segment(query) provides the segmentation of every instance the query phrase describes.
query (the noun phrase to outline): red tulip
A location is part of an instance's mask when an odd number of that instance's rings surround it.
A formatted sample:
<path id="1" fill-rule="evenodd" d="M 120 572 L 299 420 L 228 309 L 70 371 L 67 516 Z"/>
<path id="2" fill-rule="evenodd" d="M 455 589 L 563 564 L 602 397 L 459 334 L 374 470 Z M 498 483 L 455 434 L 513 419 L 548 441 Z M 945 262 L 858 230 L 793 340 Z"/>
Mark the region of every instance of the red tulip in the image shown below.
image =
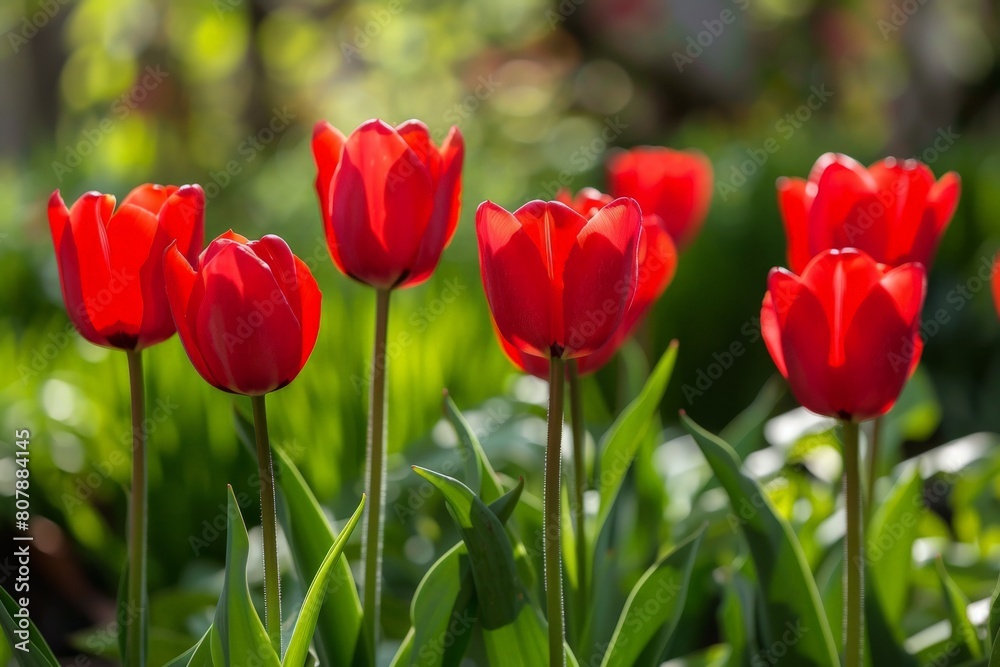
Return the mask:
<path id="1" fill-rule="evenodd" d="M 910 262 L 921 262 L 926 268 L 931 266 L 939 241 L 954 213 L 960 194 L 960 179 L 956 173 L 949 172 L 936 182 L 930 168 L 918 161 L 887 158 L 866 168 L 846 155 L 827 153 L 817 160 L 807 180 L 784 177 L 777 182 L 778 199 L 788 241 L 788 260 L 792 271 L 801 272 L 813 256 L 827 249 L 853 247 L 863 250 L 879 262 L 894 266 Z"/>
<path id="2" fill-rule="evenodd" d="M 800 277 L 783 268 L 772 269 L 768 281 L 769 288 L 763 302 L 761 320 L 763 339 L 778 369 L 788 381 L 798 401 L 809 410 L 827 416 L 858 421 L 871 419 L 889 411 L 919 360 L 922 349 L 919 318 L 926 290 L 925 271 L 921 264 L 911 263 L 894 268 L 879 263 L 863 252 L 853 249 L 825 251 L 810 261 Z"/>
<path id="3" fill-rule="evenodd" d="M 635 293 L 637 274 L 637 256 L 642 220 L 638 205 L 631 199 L 618 199 L 605 206 L 588 219 L 562 203 L 537 201 L 527 203 L 512 214 L 488 200 L 480 205 L 476 215 L 482 277 L 494 323 L 502 338 L 521 352 L 536 356 L 574 358 L 593 353 L 614 336 Z"/>
<path id="4" fill-rule="evenodd" d="M 199 185 L 169 186 L 146 184 L 133 189 L 115 210 L 115 197 L 95 192 L 84 193 L 68 210 L 57 189 L 48 200 L 48 216 L 58 263 L 62 292 L 69 316 L 83 337 L 96 345 L 127 350 L 140 350 L 165 340 L 174 334 L 175 328 L 168 306 L 163 275 L 164 250 L 174 241 L 185 256 L 194 258 L 202 247 L 203 235 L 204 193 Z"/>
<path id="5" fill-rule="evenodd" d="M 314 348 L 319 328 L 321 293 L 310 271 L 281 238 L 269 234 L 254 242 L 230 231 L 214 240 L 194 263 L 190 263 L 175 244 L 169 248 L 165 261 L 167 288 L 171 309 L 184 347 L 195 368 L 212 385 L 229 392 L 253 396 L 262 395 L 286 386 L 298 375 Z"/>
<path id="6" fill-rule="evenodd" d="M 327 122 L 321 121 L 315 126 L 312 147 L 318 170 L 316 185 L 325 226 L 327 242 L 333 261 L 345 275 L 375 287 L 384 289 L 413 286 L 426 280 L 436 267 L 443 250 L 450 242 L 458 222 L 464 144 L 460 131 L 453 126 L 440 148 L 435 146 L 424 124 L 413 119 L 394 128 L 379 120 L 368 120 L 347 138 Z"/>
<path id="7" fill-rule="evenodd" d="M 662 295 L 673 276 L 677 258 L 676 249 L 662 219 L 658 216 L 644 216 L 637 252 L 638 271 L 634 297 L 627 309 L 621 324 L 610 339 L 593 353 L 577 358 L 579 371 L 583 375 L 595 372 L 608 362 L 641 322 L 652 305 Z M 565 188 L 556 194 L 556 200 L 566 204 L 585 217 L 590 218 L 611 201 L 611 197 L 591 188 L 583 188 L 574 199 Z M 548 359 L 523 352 L 497 333 L 505 354 L 524 371 L 544 379 L 549 377 L 549 366 Z"/>
<path id="8" fill-rule="evenodd" d="M 632 197 L 639 203 L 644 216 L 659 216 L 677 246 L 684 247 L 692 242 L 707 214 L 711 200 L 713 171 L 710 161 L 699 151 L 681 151 L 660 147 L 638 147 L 628 151 L 619 152 L 608 160 L 607 167 L 610 190 L 613 197 Z"/>

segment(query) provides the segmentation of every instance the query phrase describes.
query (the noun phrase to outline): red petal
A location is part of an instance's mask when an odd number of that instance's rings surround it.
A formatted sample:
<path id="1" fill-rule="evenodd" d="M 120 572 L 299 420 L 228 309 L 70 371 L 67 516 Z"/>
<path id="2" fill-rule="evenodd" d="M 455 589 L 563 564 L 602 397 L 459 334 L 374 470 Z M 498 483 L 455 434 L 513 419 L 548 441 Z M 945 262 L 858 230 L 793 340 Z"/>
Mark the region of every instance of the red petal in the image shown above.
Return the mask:
<path id="1" fill-rule="evenodd" d="M 840 408 L 834 401 L 835 396 L 831 395 L 834 384 L 829 362 L 832 342 L 831 332 L 828 327 L 823 305 L 809 289 L 801 288 L 796 291 L 786 309 L 775 303 L 774 311 L 780 323 L 782 316 L 784 320 L 780 327 L 780 346 L 789 384 L 798 401 L 806 408 L 819 414 L 836 417 Z M 766 326 L 764 333 L 769 350 L 773 350 L 775 343 L 767 338 L 773 335 L 771 316 L 762 312 L 762 327 Z M 777 278 L 772 272 L 772 281 L 784 281 L 784 278 Z M 772 291 L 772 299 L 776 302 L 778 298 Z"/>
<path id="2" fill-rule="evenodd" d="M 861 166 L 846 156 L 839 156 L 839 160 L 832 163 L 819 176 L 816 195 L 810 208 L 809 219 L 809 253 L 814 256 L 828 249 L 855 247 L 869 253 L 878 261 L 886 261 L 890 241 L 885 209 L 876 196 L 876 184 L 874 178 Z"/>
<path id="3" fill-rule="evenodd" d="M 884 275 L 877 264 L 869 255 L 851 248 L 841 250 L 832 250 L 824 252 L 813 259 L 802 274 L 801 281 L 815 296 L 823 306 L 831 339 L 829 364 L 837 367 L 843 363 L 844 347 L 844 338 L 853 321 L 858 307 Z"/>
<path id="4" fill-rule="evenodd" d="M 204 379 L 214 386 L 221 388 L 221 383 L 211 373 L 202 353 L 202 346 L 197 339 L 193 325 L 195 316 L 191 311 L 191 302 L 193 293 L 196 287 L 203 288 L 203 283 L 176 244 L 171 244 L 164 255 L 164 270 L 166 290 L 172 316 L 183 346 L 195 368 Z"/>
<path id="5" fill-rule="evenodd" d="M 519 220 L 501 207 L 488 201 L 480 205 L 476 215 L 477 232 L 482 276 L 488 303 L 497 328 L 508 341 L 519 349 L 537 355 L 548 355 L 556 341 L 551 330 L 552 314 L 552 282 L 538 249 Z"/>
<path id="6" fill-rule="evenodd" d="M 317 191 L 329 251 L 334 262 L 340 270 L 345 271 L 340 258 L 337 241 L 333 233 L 330 208 L 331 190 L 336 169 L 340 161 L 343 147 L 346 142 L 344 135 L 326 121 L 319 121 L 314 128 L 312 142 L 312 151 L 318 170 L 315 186 Z"/>
<path id="7" fill-rule="evenodd" d="M 121 203 L 122 206 L 129 204 L 145 209 L 155 215 L 159 213 L 163 205 L 171 195 L 178 190 L 178 186 L 153 184 L 144 184 L 133 189 L 124 199 Z"/>
<path id="8" fill-rule="evenodd" d="M 768 289 L 763 301 L 760 321 L 762 337 L 769 352 L 780 373 L 787 378 L 788 374 L 782 343 L 782 330 L 785 325 L 790 307 L 801 288 L 801 284 L 798 277 L 782 268 L 771 269 L 768 279 Z"/>
<path id="9" fill-rule="evenodd" d="M 301 325 L 301 356 L 299 368 L 303 367 L 313 351 L 317 340 L 321 317 L 321 306 L 322 294 L 314 277 L 306 264 L 299 258 L 295 256 L 299 310 L 297 314 Z"/>
<path id="10" fill-rule="evenodd" d="M 891 157 L 871 165 L 869 172 L 878 184 L 878 200 L 885 209 L 885 222 L 887 233 L 887 252 L 883 261 L 894 265 L 909 261 L 929 262 L 930 257 L 923 254 L 924 250 L 936 247 L 935 222 L 924 217 L 928 194 L 934 182 L 933 175 L 927 166 L 914 160 L 898 161 Z M 913 254 L 918 249 L 922 252 L 919 256 Z"/>
<path id="11" fill-rule="evenodd" d="M 49 199 L 48 213 L 59 272 L 61 288 L 67 312 L 71 320 L 84 338 L 97 345 L 109 346 L 108 341 L 99 334 L 89 319 L 83 291 L 77 243 L 71 225 L 71 215 L 57 190 Z M 89 193 L 86 197 L 102 197 L 96 193 Z M 80 207 L 74 204 L 74 208 L 79 216 Z"/>
<path id="12" fill-rule="evenodd" d="M 228 243 L 215 254 L 212 260 L 201 268 L 204 291 L 194 321 L 194 329 L 213 377 L 220 379 L 225 387 L 233 392 L 249 395 L 261 395 L 282 387 L 299 373 L 302 355 L 300 326 L 267 264 L 255 255 L 249 247 L 236 243 Z"/>
<path id="13" fill-rule="evenodd" d="M 427 169 L 396 131 L 381 121 L 373 120 L 362 125 L 347 139 L 340 164 L 333 181 L 331 212 L 333 235 L 339 244 L 337 250 L 346 273 L 357 280 L 381 288 L 392 288 L 412 272 L 419 248 L 433 211 L 433 183 Z"/>
<path id="14" fill-rule="evenodd" d="M 787 252 L 789 267 L 796 273 L 801 273 L 812 257 L 809 246 L 809 210 L 815 195 L 816 185 L 808 181 L 792 178 L 780 178 L 777 183 L 779 210 L 783 220 L 787 243 Z"/>
<path id="15" fill-rule="evenodd" d="M 141 338 L 140 348 L 160 342 L 173 334 L 174 327 L 169 313 L 162 273 L 162 258 L 169 241 L 165 234 L 157 240 L 158 230 L 157 217 L 149 211 L 131 204 L 123 204 L 113 215 L 107 227 L 107 238 L 110 251 L 109 260 L 114 287 L 110 288 L 114 295 L 112 303 L 102 311 L 103 320 Z"/>
<path id="16" fill-rule="evenodd" d="M 1000 253 L 994 259 L 991 282 L 992 282 L 992 287 L 994 302 L 998 315 L 1000 315 Z"/>
<path id="17" fill-rule="evenodd" d="M 913 343 L 919 324 L 918 316 L 906 322 L 896 312 L 894 296 L 881 286 L 875 286 L 859 306 L 856 319 L 847 331 L 845 339 L 845 363 L 836 370 L 836 386 L 833 390 L 840 410 L 858 421 L 874 418 L 888 411 L 897 398 L 908 376 L 916 353 Z M 918 272 L 921 281 L 923 276 Z"/>
<path id="18" fill-rule="evenodd" d="M 159 212 L 159 223 L 170 238 L 177 241 L 179 249 L 190 262 L 194 262 L 201 251 L 204 241 L 204 221 L 205 199 L 204 193 L 200 185 L 183 185 L 167 198 Z"/>
<path id="19" fill-rule="evenodd" d="M 566 348 L 565 356 L 569 358 L 594 352 L 611 338 L 620 324 L 634 294 L 638 271 L 637 254 L 643 214 L 634 200 L 622 198 L 614 201 L 595 214 L 580 232 L 565 263 L 562 302 L 564 323 L 560 344 Z"/>
<path id="20" fill-rule="evenodd" d="M 414 264 L 411 277 L 406 279 L 403 286 L 413 286 L 427 279 L 436 267 L 444 248 L 448 246 L 456 230 L 459 216 L 462 184 L 461 176 L 464 158 L 464 141 L 458 129 L 453 127 L 442 145 L 439 157 L 435 158 L 438 154 L 432 143 L 428 145 L 433 155 L 429 162 L 433 174 L 436 168 L 435 183 L 434 210 L 421 243 L 420 249 Z"/>

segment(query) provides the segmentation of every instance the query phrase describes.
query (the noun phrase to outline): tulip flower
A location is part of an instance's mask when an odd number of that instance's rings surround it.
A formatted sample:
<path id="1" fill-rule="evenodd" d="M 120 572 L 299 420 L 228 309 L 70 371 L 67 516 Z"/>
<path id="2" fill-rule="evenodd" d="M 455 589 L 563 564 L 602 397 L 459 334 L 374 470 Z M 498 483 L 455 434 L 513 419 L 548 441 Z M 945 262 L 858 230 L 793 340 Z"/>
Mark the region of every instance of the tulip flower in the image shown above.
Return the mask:
<path id="1" fill-rule="evenodd" d="M 175 244 L 167 251 L 165 266 L 170 305 L 181 340 L 195 368 L 207 382 L 224 391 L 251 396 L 260 396 L 286 386 L 299 374 L 315 345 L 319 327 L 321 295 L 316 282 L 308 268 L 278 236 L 269 235 L 254 242 L 230 231 L 214 240 L 192 265 Z"/>
<path id="2" fill-rule="evenodd" d="M 586 216 L 561 202 L 531 201 L 512 213 L 489 201 L 480 204 L 476 217 L 482 279 L 493 322 L 502 339 L 519 353 L 548 360 L 550 390 L 543 504 L 544 546 L 550 665 L 564 665 L 563 645 L 564 629 L 560 543 L 560 470 L 564 375 L 564 361 L 593 354 L 614 337 L 635 294 L 638 271 L 638 256 L 643 220 L 638 204 L 630 198 L 617 199 L 594 211 L 603 198 L 584 193 Z M 579 445 L 576 450 L 578 498 L 583 487 Z M 583 442 L 577 431 L 573 442 Z M 578 540 L 583 542 L 583 533 L 578 529 Z"/>
<path id="3" fill-rule="evenodd" d="M 655 216 L 643 216 L 642 229 L 637 250 L 638 272 L 634 297 L 614 335 L 596 351 L 575 360 L 581 375 L 587 375 L 597 371 L 607 363 L 641 323 L 651 307 L 665 291 L 673 276 L 677 260 L 677 251 L 661 217 Z M 612 201 L 611 197 L 591 188 L 583 188 L 574 199 L 566 189 L 557 193 L 556 200 L 569 206 L 585 217 L 590 218 L 605 205 Z M 506 355 L 522 370 L 545 380 L 549 374 L 549 364 L 547 358 L 528 354 L 518 349 L 497 332 L 497 336 Z"/>
<path id="4" fill-rule="evenodd" d="M 367 497 L 371 500 L 366 515 L 366 538 L 364 542 L 364 622 L 370 655 L 376 655 L 379 636 L 381 569 L 383 542 L 386 445 L 385 385 L 388 314 L 391 289 L 411 287 L 428 279 L 455 232 L 459 213 L 464 143 L 461 133 L 453 126 L 439 148 L 434 144 L 424 123 L 412 119 L 395 128 L 373 118 L 346 137 L 327 122 L 316 123 L 311 147 L 318 170 L 316 184 L 329 252 L 336 266 L 347 276 L 377 289 L 375 339 L 372 363 L 367 452 Z"/>
<path id="5" fill-rule="evenodd" d="M 402 288 L 417 285 L 430 276 L 454 234 L 458 221 L 464 146 L 462 134 L 453 126 L 439 149 L 431 139 L 427 127 L 419 121 L 410 120 L 394 128 L 379 120 L 368 120 L 347 138 L 327 122 L 320 121 L 315 127 L 311 146 L 318 169 L 316 183 L 329 251 L 336 266 L 347 276 L 380 289 Z"/>
<path id="6" fill-rule="evenodd" d="M 926 291 L 925 269 L 920 263 L 909 263 L 893 268 L 876 262 L 872 257 L 857 249 L 825 250 L 810 261 L 799 276 L 784 269 L 772 269 L 761 313 L 762 334 L 769 353 L 800 403 L 813 412 L 842 420 L 847 518 L 846 556 L 847 586 L 845 609 L 846 666 L 859 667 L 863 664 L 862 634 L 863 622 L 862 597 L 864 556 L 859 463 L 858 422 L 883 415 L 892 407 L 918 360 L 922 349 L 919 318 Z"/>
<path id="7" fill-rule="evenodd" d="M 645 217 L 658 216 L 677 246 L 683 248 L 694 240 L 707 214 L 711 200 L 713 173 L 711 163 L 702 153 L 693 150 L 683 151 L 660 147 L 644 146 L 616 153 L 607 161 L 607 173 L 610 192 L 613 197 L 631 197 L 637 201 Z"/>
<path id="8" fill-rule="evenodd" d="M 777 184 L 779 207 L 787 235 L 789 267 L 796 272 L 802 272 L 812 257 L 827 249 L 853 247 L 863 250 L 878 262 L 894 266 L 916 261 L 930 268 L 941 237 L 951 220 L 960 196 L 960 178 L 955 172 L 949 172 L 936 182 L 930 169 L 920 161 L 886 158 L 866 168 L 846 155 L 827 153 L 817 160 L 807 180 L 782 177 Z"/>
<path id="9" fill-rule="evenodd" d="M 58 261 L 61 287 L 69 316 L 83 337 L 98 346 L 137 351 L 168 339 L 176 331 L 167 302 L 163 276 L 163 254 L 169 244 L 175 241 L 184 256 L 192 258 L 200 252 L 203 239 L 204 193 L 199 185 L 169 186 L 146 184 L 131 191 L 115 210 L 115 197 L 94 192 L 85 193 L 68 210 L 58 190 L 51 195 L 48 207 L 49 222 Z"/>
<path id="10" fill-rule="evenodd" d="M 163 275 L 164 249 L 173 242 L 190 258 L 199 252 L 203 241 L 204 193 L 199 185 L 169 186 L 147 184 L 134 188 L 116 208 L 115 196 L 92 192 L 85 193 L 68 209 L 57 189 L 48 200 L 48 215 L 66 311 L 79 333 L 94 345 L 126 351 L 129 366 L 132 416 L 132 482 L 129 497 L 129 567 L 125 598 L 135 616 L 125 632 L 125 665 L 145 665 L 147 660 L 146 631 L 149 622 L 146 583 L 147 542 L 146 513 L 147 488 L 144 375 L 141 350 L 170 338 L 176 330 L 168 306 Z"/>
<path id="11" fill-rule="evenodd" d="M 175 243 L 168 248 L 165 260 L 166 280 L 170 306 L 182 343 L 194 367 L 207 382 L 224 391 L 251 396 L 254 414 L 261 493 L 265 586 L 265 622 L 272 647 L 281 656 L 280 588 L 278 568 L 273 466 L 267 431 L 265 395 L 289 384 L 300 372 L 316 344 L 320 320 L 321 294 L 312 273 L 280 237 L 268 235 L 255 242 L 230 231 L 215 239 L 194 263 L 188 260 Z"/>

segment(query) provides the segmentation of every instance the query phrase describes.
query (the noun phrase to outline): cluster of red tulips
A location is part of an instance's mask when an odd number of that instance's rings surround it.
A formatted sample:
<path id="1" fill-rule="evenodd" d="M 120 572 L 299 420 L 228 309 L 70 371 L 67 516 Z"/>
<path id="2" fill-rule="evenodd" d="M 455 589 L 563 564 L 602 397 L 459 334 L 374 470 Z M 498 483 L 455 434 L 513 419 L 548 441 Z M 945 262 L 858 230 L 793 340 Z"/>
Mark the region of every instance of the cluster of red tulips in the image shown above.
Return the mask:
<path id="1" fill-rule="evenodd" d="M 89 342 L 126 351 L 133 374 L 133 419 L 142 422 L 142 349 L 168 339 L 176 330 L 195 369 L 216 388 L 252 397 L 257 429 L 265 546 L 265 623 L 280 656 L 281 630 L 273 479 L 263 396 L 292 382 L 317 343 L 322 298 L 313 275 L 282 239 L 269 235 L 253 242 L 229 230 L 202 249 L 205 200 L 201 187 L 144 185 L 131 192 L 116 210 L 113 196 L 87 192 L 68 211 L 57 191 L 49 202 L 49 216 L 67 311 L 80 332 Z M 544 496 L 546 587 L 550 664 L 562 664 L 564 640 L 560 542 L 560 462 L 564 383 L 577 392 L 577 378 L 606 364 L 663 293 L 674 274 L 679 249 L 691 243 L 707 213 L 711 195 L 712 167 L 702 154 L 659 148 L 639 148 L 615 154 L 607 163 L 609 195 L 592 189 L 559 193 L 555 201 L 531 201 L 511 212 L 492 202 L 483 202 L 475 213 L 482 279 L 497 337 L 506 354 L 523 370 L 551 381 Z M 936 181 L 927 165 L 888 158 L 866 168 L 844 155 L 826 154 L 818 160 L 808 179 L 780 179 L 777 193 L 788 242 L 788 269 L 776 268 L 769 274 L 761 314 L 762 335 L 776 366 L 804 407 L 843 422 L 849 561 L 861 555 L 858 422 L 879 417 L 890 410 L 921 354 L 920 315 L 926 290 L 926 273 L 959 199 L 959 179 L 953 172 Z M 437 147 L 424 124 L 412 120 L 395 127 L 371 119 L 346 137 L 326 122 L 317 124 L 311 144 L 318 172 L 316 184 L 330 255 L 342 273 L 376 289 L 377 301 L 369 423 L 364 593 L 365 626 L 370 647 L 377 645 L 385 473 L 385 348 L 391 290 L 419 285 L 431 275 L 457 228 L 465 144 L 455 127 Z M 128 598 L 137 610 L 145 609 L 145 440 L 138 426 L 135 431 Z M 846 664 L 861 665 L 861 570 L 847 569 Z M 145 665 L 142 619 L 129 628 L 126 665 Z M 575 497 L 580 504 L 586 481 L 581 471 L 582 442 L 574 415 Z M 586 568 L 586 553 L 579 553 L 577 564 Z"/>

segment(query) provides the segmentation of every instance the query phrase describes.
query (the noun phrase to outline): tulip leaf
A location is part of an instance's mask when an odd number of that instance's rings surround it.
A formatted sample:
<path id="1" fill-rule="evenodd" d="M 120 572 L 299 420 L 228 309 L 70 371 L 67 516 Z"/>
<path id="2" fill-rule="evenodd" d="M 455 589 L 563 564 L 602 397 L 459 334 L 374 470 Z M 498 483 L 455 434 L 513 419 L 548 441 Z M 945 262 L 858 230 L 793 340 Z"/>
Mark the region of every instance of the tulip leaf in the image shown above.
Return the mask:
<path id="1" fill-rule="evenodd" d="M 988 644 L 991 648 L 990 663 L 990 667 L 1000 667 L 1000 579 L 997 584 L 991 597 L 990 608 L 987 627 L 988 633 L 987 640 Z"/>
<path id="2" fill-rule="evenodd" d="M 163 667 L 214 667 L 212 652 L 213 635 L 215 634 L 213 625 L 199 641 L 197 644 L 180 656 L 169 662 Z"/>
<path id="3" fill-rule="evenodd" d="M 640 656 L 647 647 L 652 655 L 661 656 L 670 639 L 683 611 L 696 555 L 705 531 L 701 528 L 697 533 L 680 544 L 671 552 L 660 559 L 647 570 L 632 589 L 601 665 L 605 667 L 631 667 L 637 664 Z"/>
<path id="4" fill-rule="evenodd" d="M 475 582 L 479 607 L 479 619 L 485 629 L 495 629 L 513 623 L 525 601 L 526 595 L 516 575 L 512 546 L 500 521 L 470 489 L 458 480 L 426 469 L 415 466 L 414 470 L 432 484 L 444 495 L 449 511 L 456 522 L 468 550 L 470 568 Z"/>
<path id="5" fill-rule="evenodd" d="M 481 444 L 471 427 L 450 396 L 446 393 L 443 400 L 443 409 L 445 416 L 456 432 L 459 442 L 468 452 L 474 456 L 476 480 L 472 487 L 476 489 L 484 502 L 489 503 L 503 495 L 503 490 L 495 472 L 488 460 Z"/>
<path id="6" fill-rule="evenodd" d="M 765 647 L 774 644 L 792 628 L 802 627 L 810 629 L 792 642 L 785 642 L 788 662 L 794 665 L 824 667 L 839 664 L 836 644 L 822 606 L 816 584 L 797 538 L 789 525 L 775 510 L 765 491 L 757 482 L 742 471 L 740 459 L 728 444 L 703 429 L 682 412 L 681 421 L 700 448 L 728 496 L 732 507 L 738 509 L 740 526 L 746 538 L 755 567 L 762 600 L 760 625 Z"/>
<path id="7" fill-rule="evenodd" d="M 330 576 L 361 516 L 365 503 L 365 498 L 363 494 L 361 501 L 356 511 L 339 535 L 319 568 L 306 593 L 287 648 L 281 664 L 285 667 L 301 667 L 305 662 L 314 635 L 319 614 L 330 585 Z"/>
<path id="8" fill-rule="evenodd" d="M 459 663 L 471 636 L 471 629 L 477 615 L 477 598 L 465 542 L 459 542 L 438 559 L 422 579 L 411 603 L 411 628 L 392 662 L 392 667 L 406 667 L 410 665 L 422 667 L 437 667 L 441 665 Z M 523 490 L 523 478 L 516 487 L 488 506 L 503 525 L 511 515 Z"/>
<path id="9" fill-rule="evenodd" d="M 866 579 L 871 582 L 878 597 L 887 620 L 892 627 L 899 627 L 907 602 L 913 546 L 916 539 L 923 510 L 921 478 L 915 466 L 903 474 L 880 504 L 871 519 L 866 537 L 865 561 L 868 569 Z"/>
<path id="10" fill-rule="evenodd" d="M 22 608 L 6 590 L 0 587 L 0 625 L 16 662 L 21 667 L 59 667 L 59 663 L 32 620 L 21 615 Z"/>
<path id="11" fill-rule="evenodd" d="M 312 581 L 333 545 L 337 536 L 320 505 L 298 469 L 284 450 L 272 443 L 278 498 L 278 518 L 289 545 L 300 580 L 304 582 Z M 352 571 L 346 559 L 338 559 L 330 576 L 330 585 L 318 620 L 315 640 L 321 663 L 348 666 L 368 666 L 367 651 L 362 633 L 362 609 Z M 237 410 L 236 423 L 238 435 L 250 452 L 256 452 L 253 425 Z"/>
<path id="12" fill-rule="evenodd" d="M 630 403 L 612 425 L 603 438 L 598 448 L 601 455 L 599 477 L 600 506 L 597 533 L 601 530 L 636 452 L 641 444 L 658 409 L 675 365 L 678 345 L 674 340 L 660 359 L 638 397 Z"/>
<path id="13" fill-rule="evenodd" d="M 492 667 L 523 667 L 527 665 L 545 666 L 549 664 L 547 631 L 547 625 L 539 610 L 534 605 L 524 605 L 514 622 L 500 628 L 484 629 L 483 634 L 488 663 Z M 564 656 L 567 667 L 579 667 L 579 663 L 570 648 L 564 643 Z"/>
<path id="14" fill-rule="evenodd" d="M 213 644 L 221 648 L 223 665 L 245 665 L 254 664 L 263 667 L 280 667 L 280 661 L 270 644 L 266 631 L 253 605 L 246 577 L 246 571 L 249 552 L 249 537 L 232 487 L 228 485 L 228 524 L 226 570 L 222 593 L 216 612 L 214 623 Z"/>
<path id="15" fill-rule="evenodd" d="M 983 649 L 975 626 L 970 620 L 967 613 L 968 600 L 948 573 L 942 559 L 938 556 L 937 569 L 952 628 L 952 640 L 959 648 L 959 657 L 969 660 L 979 660 L 983 658 Z"/>
<path id="16" fill-rule="evenodd" d="M 504 494 L 499 478 L 488 458 L 477 436 L 450 396 L 446 392 L 443 402 L 443 409 L 446 417 L 456 432 L 459 442 L 473 458 L 478 470 L 474 475 L 479 489 L 479 495 L 485 503 L 493 503 Z M 516 529 L 512 525 L 507 531 L 513 547 L 519 572 L 522 578 L 522 583 L 527 587 L 532 587 L 538 577 L 531 559 L 526 557 L 527 551 Z"/>

